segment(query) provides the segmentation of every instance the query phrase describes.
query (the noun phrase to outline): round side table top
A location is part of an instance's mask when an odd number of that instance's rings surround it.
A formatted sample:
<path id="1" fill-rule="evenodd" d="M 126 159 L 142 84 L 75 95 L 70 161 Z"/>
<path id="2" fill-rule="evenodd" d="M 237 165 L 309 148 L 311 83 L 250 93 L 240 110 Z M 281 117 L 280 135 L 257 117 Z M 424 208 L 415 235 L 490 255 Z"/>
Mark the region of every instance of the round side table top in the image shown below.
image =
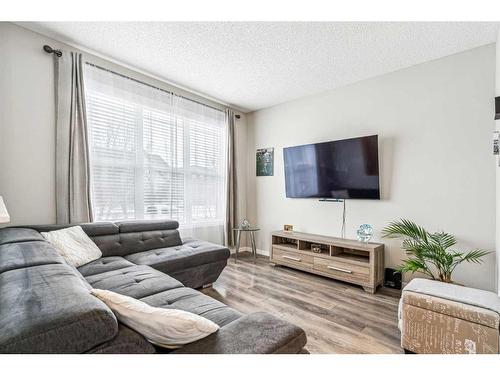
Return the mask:
<path id="1" fill-rule="evenodd" d="M 232 229 L 235 231 L 258 231 L 261 229 L 255 226 L 250 226 L 248 227 L 237 227 Z"/>

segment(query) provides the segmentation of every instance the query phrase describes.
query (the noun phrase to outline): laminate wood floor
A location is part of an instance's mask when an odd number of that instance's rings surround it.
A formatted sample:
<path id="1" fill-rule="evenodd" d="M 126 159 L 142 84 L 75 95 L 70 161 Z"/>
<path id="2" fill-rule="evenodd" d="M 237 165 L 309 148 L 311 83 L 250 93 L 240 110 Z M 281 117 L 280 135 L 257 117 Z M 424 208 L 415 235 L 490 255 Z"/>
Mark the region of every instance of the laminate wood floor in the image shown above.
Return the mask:
<path id="1" fill-rule="evenodd" d="M 369 294 L 360 287 L 285 267 L 271 266 L 267 257 L 259 256 L 255 265 L 249 255 L 239 255 L 237 263 L 231 258 L 221 275 L 211 288 L 203 289 L 204 293 L 244 313 L 259 311 L 269 312 L 301 327 L 305 330 L 308 340 L 306 347 L 311 353 L 402 353 L 400 346 L 400 335 L 397 325 L 397 312 L 399 297 L 391 290 L 380 287 L 375 295 Z"/>

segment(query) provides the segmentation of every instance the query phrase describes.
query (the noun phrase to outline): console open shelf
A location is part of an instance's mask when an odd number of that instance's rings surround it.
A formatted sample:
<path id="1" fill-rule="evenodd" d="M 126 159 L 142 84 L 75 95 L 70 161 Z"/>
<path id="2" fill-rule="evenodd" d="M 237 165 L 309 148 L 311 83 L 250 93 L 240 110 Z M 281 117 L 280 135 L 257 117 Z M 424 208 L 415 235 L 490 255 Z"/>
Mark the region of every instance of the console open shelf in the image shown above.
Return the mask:
<path id="1" fill-rule="evenodd" d="M 357 263 L 361 263 L 368 264 L 370 263 L 370 251 L 365 251 L 331 245 L 330 256 L 336 258 L 340 260 Z"/>
<path id="2" fill-rule="evenodd" d="M 367 292 L 374 293 L 376 289 L 383 281 L 384 253 L 384 245 L 379 243 L 364 243 L 354 240 L 297 232 L 278 231 L 272 233 L 271 250 L 271 264 L 286 266 L 337 279 L 354 283 L 362 286 Z M 318 246 L 322 252 L 312 252 L 313 245 Z"/>
<path id="3" fill-rule="evenodd" d="M 298 249 L 298 240 L 291 238 L 277 236 L 273 236 L 273 245 L 293 249 Z"/>
<path id="4" fill-rule="evenodd" d="M 313 242 L 303 240 L 299 240 L 299 250 L 312 253 L 316 255 L 322 254 L 325 255 L 329 255 L 330 253 L 330 246 L 326 244 L 321 244 Z M 318 245 L 320 248 L 321 252 L 319 253 L 314 253 L 312 249 L 312 245 Z"/>

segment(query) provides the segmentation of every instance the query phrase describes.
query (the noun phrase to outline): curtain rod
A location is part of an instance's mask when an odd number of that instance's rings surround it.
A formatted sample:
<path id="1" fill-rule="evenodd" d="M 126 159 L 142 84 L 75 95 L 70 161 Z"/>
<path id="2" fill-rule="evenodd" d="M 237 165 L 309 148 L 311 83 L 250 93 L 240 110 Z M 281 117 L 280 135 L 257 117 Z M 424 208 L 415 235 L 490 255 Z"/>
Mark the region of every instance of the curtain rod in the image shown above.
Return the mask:
<path id="1" fill-rule="evenodd" d="M 221 109 L 192 99 L 175 93 L 161 88 L 147 83 L 142 81 L 114 71 L 89 62 L 85 62 L 85 64 L 89 65 L 107 72 L 117 75 L 121 77 L 138 83 L 161 91 L 169 94 L 174 95 L 193 102 L 207 107 L 215 110 L 222 111 Z M 62 57 L 62 51 L 60 50 L 54 49 L 50 46 L 44 44 L 43 49 L 44 51 L 50 54 L 53 54 L 58 57 Z M 238 113 L 234 116 L 238 119 L 241 117 Z"/>
<path id="2" fill-rule="evenodd" d="M 91 63 L 87 61 L 85 64 L 110 73 L 132 81 L 158 90 L 164 92 L 168 94 L 174 95 L 193 102 L 207 107 L 215 110 L 222 111 L 221 109 L 204 103 L 199 102 L 195 100 L 175 93 L 159 87 L 153 85 L 134 78 L 126 75 L 98 65 Z"/>

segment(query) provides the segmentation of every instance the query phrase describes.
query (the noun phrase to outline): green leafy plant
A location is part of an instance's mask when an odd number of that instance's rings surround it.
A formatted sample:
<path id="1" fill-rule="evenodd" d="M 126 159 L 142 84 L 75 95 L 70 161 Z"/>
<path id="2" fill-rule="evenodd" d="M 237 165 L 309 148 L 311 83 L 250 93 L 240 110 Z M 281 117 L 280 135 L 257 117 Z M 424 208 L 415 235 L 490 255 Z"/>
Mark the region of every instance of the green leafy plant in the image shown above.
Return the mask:
<path id="1" fill-rule="evenodd" d="M 484 262 L 481 258 L 491 252 L 479 249 L 464 252 L 460 252 L 449 249 L 457 243 L 456 239 L 453 235 L 443 232 L 430 233 L 422 227 L 409 220 L 401 219 L 402 220 L 392 222 L 382 231 L 383 237 L 394 238 L 403 238 L 402 246 L 409 258 L 403 261 L 402 265 L 398 267 L 398 271 L 403 273 L 410 272 L 421 272 L 433 279 L 449 283 L 453 282 L 451 278 L 453 272 L 457 266 L 463 262 L 478 263 Z"/>

